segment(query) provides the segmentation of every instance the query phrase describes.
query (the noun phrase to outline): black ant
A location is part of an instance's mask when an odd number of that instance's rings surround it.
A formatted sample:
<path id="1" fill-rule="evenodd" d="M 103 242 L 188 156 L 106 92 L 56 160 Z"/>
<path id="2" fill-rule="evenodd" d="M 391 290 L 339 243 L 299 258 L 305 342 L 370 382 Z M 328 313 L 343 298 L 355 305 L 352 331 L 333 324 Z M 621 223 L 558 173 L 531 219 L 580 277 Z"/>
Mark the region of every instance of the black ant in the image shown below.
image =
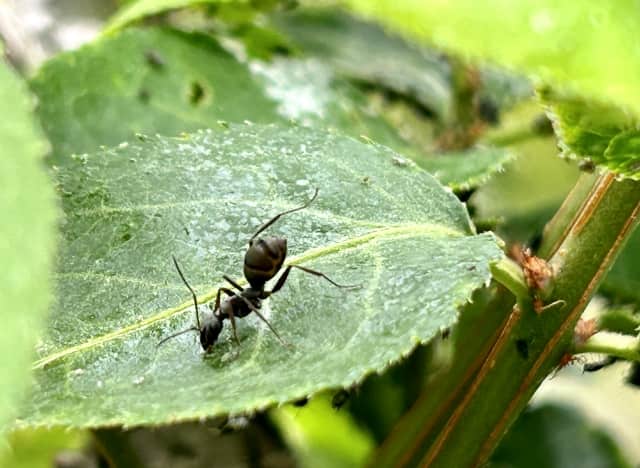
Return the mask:
<path id="1" fill-rule="evenodd" d="M 194 331 L 199 332 L 201 346 L 207 352 L 211 350 L 223 328 L 224 319 L 230 319 L 234 338 L 237 344 L 240 345 L 236 329 L 235 318 L 243 318 L 253 312 L 263 321 L 276 336 L 282 344 L 287 345 L 284 341 L 260 311 L 261 301 L 280 290 L 286 281 L 292 268 L 296 268 L 308 273 L 322 277 L 335 286 L 341 288 L 350 288 L 358 286 L 347 286 L 336 283 L 323 273 L 300 265 L 288 265 L 271 290 L 265 290 L 266 282 L 275 277 L 282 267 L 287 253 L 287 239 L 282 237 L 273 237 L 261 238 L 257 236 L 273 224 L 282 216 L 307 208 L 317 198 L 318 188 L 312 198 L 302 206 L 279 213 L 258 228 L 257 232 L 249 239 L 249 247 L 245 255 L 243 273 L 250 286 L 243 288 L 226 274 L 222 277 L 239 292 L 223 287 L 218 289 L 213 314 L 205 319 L 201 325 L 196 294 L 186 280 L 174 256 L 173 261 L 180 277 L 191 293 L 194 301 L 197 327 L 192 327 L 163 339 L 158 346 L 170 339 L 187 332 Z M 229 296 L 221 302 L 221 293 Z"/>

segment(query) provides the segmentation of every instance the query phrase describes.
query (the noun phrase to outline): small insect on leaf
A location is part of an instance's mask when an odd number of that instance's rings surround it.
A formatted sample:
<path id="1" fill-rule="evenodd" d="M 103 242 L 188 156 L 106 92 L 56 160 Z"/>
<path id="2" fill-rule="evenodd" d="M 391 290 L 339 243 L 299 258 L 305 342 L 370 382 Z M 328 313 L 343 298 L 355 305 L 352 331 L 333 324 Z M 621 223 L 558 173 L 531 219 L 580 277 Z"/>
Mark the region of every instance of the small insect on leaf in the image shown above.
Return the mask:
<path id="1" fill-rule="evenodd" d="M 283 216 L 305 209 L 316 199 L 318 192 L 317 187 L 311 199 L 301 206 L 279 213 L 261 225 L 249 240 L 249 247 L 244 258 L 244 275 L 250 287 L 244 288 L 227 275 L 222 276 L 236 291 L 224 287 L 218 289 L 212 315 L 201 321 L 198 306 L 196 294 L 185 278 L 174 256 L 173 261 L 180 277 L 191 293 L 194 303 L 197 325 L 171 335 L 161 340 L 158 346 L 172 338 L 191 331 L 199 332 L 201 346 L 205 352 L 209 352 L 217 341 L 226 319 L 230 321 L 235 342 L 240 346 L 235 319 L 245 317 L 253 312 L 267 325 L 283 346 L 289 346 L 260 311 L 262 302 L 283 287 L 291 270 L 295 268 L 310 274 L 321 277 L 338 288 L 352 288 L 358 286 L 340 285 L 321 272 L 298 265 L 290 265 L 286 267 L 274 286 L 270 291 L 265 289 L 266 282 L 272 279 L 282 269 L 287 253 L 287 239 L 282 237 L 274 237 L 262 238 L 258 236 Z M 227 298 L 221 301 L 221 294 L 225 294 Z"/>

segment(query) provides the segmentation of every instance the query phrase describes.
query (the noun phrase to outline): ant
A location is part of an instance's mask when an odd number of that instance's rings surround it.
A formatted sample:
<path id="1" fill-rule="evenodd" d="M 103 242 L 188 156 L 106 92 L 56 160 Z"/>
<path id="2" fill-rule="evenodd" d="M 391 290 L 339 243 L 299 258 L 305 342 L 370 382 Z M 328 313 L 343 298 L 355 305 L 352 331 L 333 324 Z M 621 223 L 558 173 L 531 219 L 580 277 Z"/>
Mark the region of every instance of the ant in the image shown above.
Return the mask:
<path id="1" fill-rule="evenodd" d="M 288 346 L 260 311 L 262 301 L 280 290 L 285 283 L 292 268 L 296 268 L 310 274 L 324 278 L 333 285 L 340 288 L 352 288 L 358 286 L 349 286 L 336 283 L 323 273 L 300 265 L 288 265 L 271 290 L 265 290 L 265 284 L 281 270 L 287 253 L 287 239 L 283 237 L 257 237 L 264 231 L 283 216 L 306 208 L 316 199 L 318 192 L 317 187 L 312 198 L 302 206 L 279 213 L 259 227 L 255 234 L 249 239 L 249 247 L 245 255 L 243 273 L 250 286 L 243 288 L 226 274 L 222 276 L 237 292 L 225 287 L 219 288 L 216 296 L 213 314 L 201 323 L 200 319 L 196 294 L 186 280 L 174 256 L 173 261 L 180 277 L 191 293 L 194 301 L 197 327 L 192 327 L 167 337 L 158 343 L 158 346 L 177 336 L 190 331 L 197 331 L 200 335 L 200 343 L 205 352 L 209 352 L 217 340 L 222 330 L 224 319 L 230 319 L 234 340 L 240 345 L 236 329 L 235 319 L 245 317 L 253 312 L 265 323 L 283 345 Z M 223 293 L 228 297 L 221 302 L 221 297 Z"/>

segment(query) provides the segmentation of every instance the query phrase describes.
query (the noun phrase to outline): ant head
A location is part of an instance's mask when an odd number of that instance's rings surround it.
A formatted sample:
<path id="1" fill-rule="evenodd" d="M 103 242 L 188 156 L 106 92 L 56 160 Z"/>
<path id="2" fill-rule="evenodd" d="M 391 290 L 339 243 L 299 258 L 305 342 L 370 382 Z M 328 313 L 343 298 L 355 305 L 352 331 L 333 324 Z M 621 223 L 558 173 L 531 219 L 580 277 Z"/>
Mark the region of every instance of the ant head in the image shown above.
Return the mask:
<path id="1" fill-rule="evenodd" d="M 210 318 L 206 318 L 200 331 L 200 342 L 203 349 L 207 352 L 211 349 L 216 342 L 220 333 L 222 329 L 222 321 L 215 316 L 211 316 Z"/>
<path id="2" fill-rule="evenodd" d="M 287 254 L 287 239 L 282 237 L 271 237 L 267 238 L 259 238 L 252 241 L 245 255 L 244 264 L 244 273 L 245 277 L 251 286 L 258 289 L 275 276 L 282 266 Z"/>

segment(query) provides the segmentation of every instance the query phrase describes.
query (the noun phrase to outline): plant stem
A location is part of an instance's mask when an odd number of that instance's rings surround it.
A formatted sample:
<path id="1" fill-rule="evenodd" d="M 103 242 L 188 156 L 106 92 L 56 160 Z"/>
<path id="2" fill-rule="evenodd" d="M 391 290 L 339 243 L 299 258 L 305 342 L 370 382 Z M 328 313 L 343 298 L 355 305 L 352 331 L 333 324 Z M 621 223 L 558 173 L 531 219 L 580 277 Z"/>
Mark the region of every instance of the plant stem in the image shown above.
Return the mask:
<path id="1" fill-rule="evenodd" d="M 458 402 L 468 390 L 469 386 L 485 359 L 508 317 L 514 302 L 513 298 L 505 289 L 495 286 L 475 292 L 472 302 L 464 308 L 450 339 L 457 343 L 464 343 L 464 346 L 456 346 L 454 360 L 446 373 L 431 376 L 427 384 L 413 407 L 397 424 L 376 454 L 369 461 L 369 467 L 414 466 L 414 457 L 421 444 L 429 444 L 447 421 L 448 416 L 455 408 Z M 477 327 L 479 320 L 483 323 L 482 327 Z"/>
<path id="2" fill-rule="evenodd" d="M 636 337 L 614 333 L 602 332 L 591 337 L 584 343 L 576 346 L 574 350 L 575 354 L 586 353 L 598 353 L 605 354 L 627 360 L 640 362 L 640 340 Z"/>
<path id="3" fill-rule="evenodd" d="M 510 259 L 505 257 L 497 262 L 491 264 L 491 272 L 494 280 L 506 287 L 518 300 L 529 299 L 530 295 L 529 289 L 525 281 L 522 269 L 517 263 Z"/>
<path id="4" fill-rule="evenodd" d="M 538 315 L 526 300 L 512 309 L 508 317 L 487 343 L 490 347 L 489 352 L 481 356 L 482 364 L 473 370 L 471 379 L 466 383 L 462 393 L 454 394 L 446 402 L 447 413 L 442 424 L 432 424 L 415 439 L 404 442 L 397 439 L 396 454 L 400 445 L 404 446 L 403 458 L 376 466 L 479 466 L 485 463 L 510 425 L 525 406 L 542 381 L 558 364 L 562 357 L 572 347 L 574 327 L 588 301 L 638 221 L 640 206 L 640 182 L 628 181 L 615 181 L 614 175 L 599 176 L 592 190 L 579 190 L 588 197 L 581 202 L 577 197 L 572 203 L 577 209 L 566 211 L 564 219 L 556 218 L 557 226 L 565 227 L 554 231 L 553 238 L 542 243 L 551 246 L 549 262 L 555 274 L 548 291 L 543 291 L 548 303 L 561 300 L 566 305 L 551 308 Z M 479 330 L 487 326 L 481 313 L 472 328 Z M 383 451 L 390 449 L 386 444 L 375 460 L 385 460 Z M 456 370 L 456 376 L 469 374 Z M 415 415 L 425 417 L 418 409 Z M 405 418 L 413 419 L 411 412 Z"/>
<path id="5" fill-rule="evenodd" d="M 542 258 L 548 258 L 557 248 L 568 232 L 575 217 L 585 203 L 589 200 L 593 200 L 593 194 L 597 187 L 598 178 L 595 174 L 583 173 L 578 180 L 551 221 L 545 226 L 544 231 L 543 240 L 538 250 L 537 255 Z"/>

